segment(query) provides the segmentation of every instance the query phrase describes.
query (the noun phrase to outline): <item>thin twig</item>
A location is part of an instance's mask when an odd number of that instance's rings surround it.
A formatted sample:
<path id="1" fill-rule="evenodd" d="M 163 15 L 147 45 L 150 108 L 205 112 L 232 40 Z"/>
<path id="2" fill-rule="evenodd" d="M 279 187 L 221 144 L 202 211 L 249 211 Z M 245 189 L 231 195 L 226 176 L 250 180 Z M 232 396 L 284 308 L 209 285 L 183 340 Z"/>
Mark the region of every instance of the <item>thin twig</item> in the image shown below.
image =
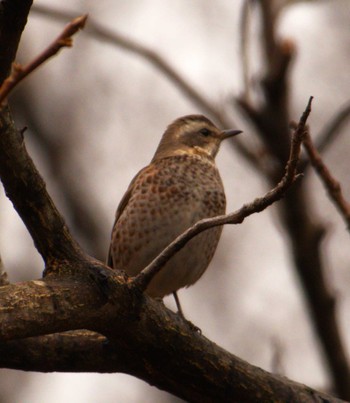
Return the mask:
<path id="1" fill-rule="evenodd" d="M 319 152 L 323 152 L 329 145 L 333 143 L 336 137 L 340 132 L 342 127 L 350 118 L 350 102 L 347 102 L 335 115 L 326 126 L 324 130 L 317 136 L 316 147 Z"/>
<path id="2" fill-rule="evenodd" d="M 133 280 L 132 285 L 138 287 L 142 290 L 146 289 L 150 282 L 154 277 L 170 259 L 176 253 L 190 241 L 193 237 L 210 228 L 227 224 L 239 224 L 243 222 L 245 218 L 255 213 L 260 212 L 278 200 L 282 198 L 289 187 L 293 184 L 297 177 L 297 167 L 301 146 L 305 132 L 305 125 L 311 110 L 312 97 L 310 97 L 308 104 L 293 135 L 291 145 L 289 159 L 286 166 L 286 172 L 282 179 L 275 188 L 271 190 L 263 196 L 248 204 L 244 205 L 238 210 L 229 214 L 201 220 L 187 230 L 179 236 L 169 245 Z"/>
<path id="3" fill-rule="evenodd" d="M 320 179 L 328 192 L 330 198 L 340 213 L 345 222 L 347 226 L 348 230 L 350 230 L 350 205 L 343 196 L 340 183 L 334 178 L 328 168 L 323 161 L 321 156 L 314 145 L 311 138 L 310 134 L 307 132 L 305 136 L 303 144 L 307 152 L 312 165 L 317 173 Z"/>
<path id="4" fill-rule="evenodd" d="M 74 19 L 66 26 L 62 32 L 46 49 L 27 65 L 23 66 L 17 63 L 13 63 L 11 75 L 5 80 L 0 88 L 0 104 L 2 104 L 14 87 L 32 72 L 50 58 L 57 54 L 62 47 L 72 47 L 72 36 L 81 29 L 83 28 L 87 19 L 87 14 Z"/>

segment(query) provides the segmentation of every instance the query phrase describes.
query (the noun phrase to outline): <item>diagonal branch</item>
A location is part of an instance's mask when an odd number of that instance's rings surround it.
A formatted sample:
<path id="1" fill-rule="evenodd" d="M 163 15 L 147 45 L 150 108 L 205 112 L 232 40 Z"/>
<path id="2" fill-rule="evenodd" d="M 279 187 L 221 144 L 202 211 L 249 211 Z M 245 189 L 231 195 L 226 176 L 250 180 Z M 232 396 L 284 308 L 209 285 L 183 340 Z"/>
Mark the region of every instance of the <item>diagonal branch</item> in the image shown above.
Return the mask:
<path id="1" fill-rule="evenodd" d="M 17 131 L 8 108 L 3 106 L 0 110 L 0 177 L 7 195 L 10 199 L 28 229 L 39 252 L 47 264 L 52 263 L 55 259 L 65 260 L 69 257 L 76 260 L 81 258 L 81 252 L 77 243 L 73 240 L 65 223 L 47 192 L 45 184 L 26 150 L 23 139 L 23 134 Z M 13 0 L 0 3 L 0 54 L 3 59 L 0 64 L 0 79 L 5 79 L 5 75 L 8 71 L 15 55 L 20 37 L 25 25 L 32 2 Z"/>
<path id="2" fill-rule="evenodd" d="M 133 281 L 133 285 L 145 290 L 153 278 L 162 268 L 172 256 L 182 248 L 183 248 L 188 241 L 201 232 L 210 228 L 226 224 L 238 224 L 243 222 L 245 218 L 252 214 L 260 212 L 283 197 L 288 188 L 293 184 L 297 177 L 297 167 L 301 146 L 305 131 L 305 125 L 311 110 L 312 97 L 311 96 L 305 110 L 301 117 L 298 125 L 293 134 L 289 159 L 287 163 L 285 175 L 275 188 L 271 190 L 263 196 L 244 206 L 235 212 L 225 215 L 202 220 L 198 222 L 178 237 L 153 260 Z"/>
<path id="3" fill-rule="evenodd" d="M 337 136 L 340 132 L 343 126 L 349 121 L 350 117 L 350 102 L 347 102 L 335 115 L 320 134 L 317 138 L 316 146 L 319 152 L 323 152 L 328 146 L 334 142 Z"/>
<path id="4" fill-rule="evenodd" d="M 51 263 L 54 260 L 79 259 L 81 252 L 78 244 L 74 241 L 69 232 L 62 217 L 55 206 L 46 189 L 46 186 L 43 180 L 26 150 L 23 139 L 23 135 L 17 131 L 8 109 L 4 107 L 0 109 L 0 177 L 5 189 L 7 195 L 10 199 L 29 231 L 38 250 L 47 264 Z"/>
<path id="5" fill-rule="evenodd" d="M 307 152 L 310 159 L 311 163 L 318 175 L 324 186 L 327 190 L 330 198 L 340 213 L 345 222 L 347 226 L 348 230 L 350 230 L 350 205 L 345 199 L 342 193 L 341 186 L 339 182 L 334 178 L 322 159 L 321 156 L 315 147 L 312 141 L 311 137 L 309 133 L 307 133 L 304 140 L 304 146 Z"/>
<path id="6" fill-rule="evenodd" d="M 0 84 L 7 77 L 10 72 L 12 63 L 15 58 L 22 32 L 26 24 L 28 14 L 34 0 L 9 0 L 7 1 L 2 1 L 0 5 Z"/>
<path id="7" fill-rule="evenodd" d="M 42 120 L 43 110 L 37 107 L 35 100 L 37 95 L 34 91 L 30 91 L 23 86 L 11 96 L 11 104 L 14 110 L 18 113 L 34 135 L 34 140 L 40 148 L 45 160 L 49 174 L 53 178 L 64 197 L 64 203 L 66 207 L 69 224 L 86 251 L 91 255 L 101 260 L 105 259 L 106 247 L 104 238 L 102 235 L 104 231 L 104 224 L 100 217 L 96 212 L 96 204 L 91 199 L 90 194 L 88 204 L 86 201 L 87 194 L 81 188 L 77 188 L 75 179 L 71 175 L 67 175 L 67 165 L 63 160 L 63 156 L 67 155 L 71 146 L 71 141 L 72 133 L 68 136 L 62 136 L 60 132 L 61 127 L 54 124 L 49 125 L 45 125 Z M 75 112 L 73 108 L 65 116 L 68 126 L 69 126 Z"/>
<path id="8" fill-rule="evenodd" d="M 7 77 L 0 88 L 0 104 L 2 104 L 12 90 L 31 73 L 49 59 L 58 53 L 61 48 L 66 47 L 72 47 L 72 37 L 76 32 L 84 27 L 87 18 L 86 14 L 85 16 L 81 16 L 74 19 L 68 24 L 62 32 L 46 49 L 27 65 L 23 66 L 17 63 L 13 63 L 11 76 Z"/>

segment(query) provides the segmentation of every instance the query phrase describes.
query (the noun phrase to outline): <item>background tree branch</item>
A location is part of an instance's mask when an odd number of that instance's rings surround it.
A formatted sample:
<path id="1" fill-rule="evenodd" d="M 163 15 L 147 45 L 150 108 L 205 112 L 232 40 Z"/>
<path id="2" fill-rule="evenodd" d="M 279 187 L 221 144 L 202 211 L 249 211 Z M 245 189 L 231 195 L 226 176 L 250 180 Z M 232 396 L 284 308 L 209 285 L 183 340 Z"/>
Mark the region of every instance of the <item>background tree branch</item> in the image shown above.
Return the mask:
<path id="1" fill-rule="evenodd" d="M 350 205 L 345 199 L 342 192 L 341 185 L 333 176 L 323 161 L 320 154 L 315 147 L 312 141 L 311 137 L 308 132 L 304 140 L 304 145 L 307 152 L 312 165 L 316 171 L 328 192 L 330 198 L 336 207 L 343 218 L 347 226 L 348 230 L 350 230 Z"/>
<path id="2" fill-rule="evenodd" d="M 315 218 L 314 209 L 307 195 L 306 180 L 299 182 L 287 195 L 280 205 L 281 221 L 289 240 L 296 271 L 302 284 L 306 300 L 315 329 L 323 348 L 334 387 L 341 396 L 350 399 L 350 369 L 347 355 L 337 318 L 335 298 L 328 286 L 324 275 L 325 269 L 321 254 L 321 244 L 325 231 L 325 226 Z M 275 4 L 271 1 L 257 0 L 261 13 L 261 35 L 263 39 L 264 59 L 265 72 L 260 81 L 260 86 L 263 96 L 258 105 L 241 98 L 237 101 L 245 114 L 251 121 L 269 153 L 269 157 L 274 159 L 276 166 L 275 170 L 270 172 L 269 182 L 273 182 L 281 170 L 281 166 L 286 158 L 289 120 L 289 67 L 294 55 L 294 45 L 290 42 L 279 38 L 272 25 L 276 24 L 277 16 L 274 10 Z M 342 121 L 347 114 L 346 108 L 340 118 L 334 122 Z"/>

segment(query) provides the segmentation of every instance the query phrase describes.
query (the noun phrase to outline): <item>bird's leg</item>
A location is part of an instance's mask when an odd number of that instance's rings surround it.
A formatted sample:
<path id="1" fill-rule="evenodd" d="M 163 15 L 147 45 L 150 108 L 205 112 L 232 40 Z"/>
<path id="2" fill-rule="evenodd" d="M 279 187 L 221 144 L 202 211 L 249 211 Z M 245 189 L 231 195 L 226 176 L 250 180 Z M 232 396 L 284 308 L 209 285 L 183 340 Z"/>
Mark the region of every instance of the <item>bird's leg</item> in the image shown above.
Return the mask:
<path id="1" fill-rule="evenodd" d="M 173 294 L 176 304 L 178 310 L 178 314 L 184 318 L 185 320 L 185 317 L 183 313 L 181 305 L 177 294 L 175 290 L 173 293 Z"/>
<path id="2" fill-rule="evenodd" d="M 178 313 L 187 323 L 192 330 L 201 334 L 202 333 L 201 329 L 196 326 L 190 321 L 186 319 L 183 313 L 179 299 L 177 294 L 175 290 L 173 293 L 173 295 L 177 306 L 178 312 Z"/>

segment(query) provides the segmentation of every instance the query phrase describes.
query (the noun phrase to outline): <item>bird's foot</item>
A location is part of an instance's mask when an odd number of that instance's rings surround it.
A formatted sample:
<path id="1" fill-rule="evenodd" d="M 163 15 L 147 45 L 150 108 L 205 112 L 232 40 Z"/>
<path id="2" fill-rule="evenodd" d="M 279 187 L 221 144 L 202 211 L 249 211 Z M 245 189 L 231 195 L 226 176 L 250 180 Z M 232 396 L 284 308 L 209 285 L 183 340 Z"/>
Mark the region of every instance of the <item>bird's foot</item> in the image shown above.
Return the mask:
<path id="1" fill-rule="evenodd" d="M 184 320 L 189 327 L 191 331 L 198 333 L 201 335 L 202 333 L 201 329 L 195 325 L 190 321 L 185 318 L 184 316 L 180 315 Z"/>

